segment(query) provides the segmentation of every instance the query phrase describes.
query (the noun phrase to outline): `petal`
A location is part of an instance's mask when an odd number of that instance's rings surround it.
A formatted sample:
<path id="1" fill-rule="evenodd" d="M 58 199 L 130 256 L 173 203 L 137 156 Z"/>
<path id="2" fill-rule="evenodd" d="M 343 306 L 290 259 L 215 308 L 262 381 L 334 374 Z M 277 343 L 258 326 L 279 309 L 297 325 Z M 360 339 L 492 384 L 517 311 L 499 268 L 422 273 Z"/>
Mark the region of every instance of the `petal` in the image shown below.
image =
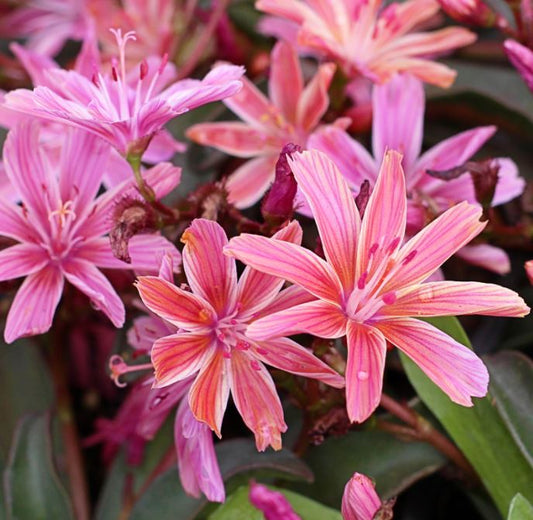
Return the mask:
<path id="1" fill-rule="evenodd" d="M 399 318 L 378 322 L 374 325 L 382 332 L 386 339 L 401 350 L 415 362 L 435 384 L 441 388 L 453 401 L 464 406 L 473 406 L 471 397 L 483 397 L 487 394 L 489 377 L 487 369 L 479 358 L 472 350 L 456 341 L 430 324 L 409 318 Z"/>
<path id="2" fill-rule="evenodd" d="M 396 253 L 404 238 L 406 222 L 407 204 L 404 173 L 401 165 L 402 155 L 392 150 L 386 153 L 383 160 L 378 178 L 367 205 L 361 227 L 361 235 L 359 239 L 356 276 L 358 280 L 361 275 L 371 279 L 373 274 L 386 268 L 387 258 Z"/>
<path id="3" fill-rule="evenodd" d="M 191 496 L 198 497 L 201 490 L 209 501 L 223 502 L 225 498 L 224 486 L 214 448 L 212 432 L 205 424 L 196 420 L 188 405 L 187 400 L 183 400 L 178 409 L 176 416 L 174 428 L 174 440 L 178 455 L 178 465 L 180 480 L 185 491 Z"/>
<path id="4" fill-rule="evenodd" d="M 0 196 L 0 213 L 2 217 L 0 220 L 0 235 L 2 235 L 23 242 L 31 240 L 34 241 L 38 241 L 39 237 L 36 232 L 24 216 L 23 209 Z"/>
<path id="5" fill-rule="evenodd" d="M 153 276 L 139 276 L 136 285 L 143 302 L 150 310 L 162 318 L 174 324 L 178 327 L 192 330 L 205 328 L 210 326 L 216 319 L 216 313 L 209 303 L 198 296 L 180 289 L 169 282 L 161 278 Z"/>
<path id="6" fill-rule="evenodd" d="M 369 417 L 379 404 L 382 391 L 385 362 L 387 348 L 385 339 L 381 333 L 373 327 L 350 321 L 347 328 L 347 337 L 348 353 L 345 377 L 346 381 L 346 398 L 348 415 L 351 421 L 359 423 L 364 421 Z"/>
<path id="7" fill-rule="evenodd" d="M 337 274 L 345 291 L 348 295 L 353 288 L 354 284 L 356 257 L 356 243 L 360 230 L 360 218 L 351 191 L 334 163 L 323 153 L 314 150 L 294 155 L 289 158 L 289 163 L 300 188 L 308 201 L 316 222 L 327 260 Z"/>
<path id="8" fill-rule="evenodd" d="M 262 309 L 260 313 L 258 313 L 258 317 L 260 317 L 275 313 L 305 303 L 316 300 L 315 296 L 314 296 L 307 291 L 300 287 L 295 285 L 293 285 L 280 292 L 272 302 L 266 307 Z"/>
<path id="9" fill-rule="evenodd" d="M 462 202 L 448 210 L 427 226 L 405 244 L 398 253 L 396 260 L 396 266 L 392 268 L 388 276 L 388 281 L 383 289 L 383 293 L 421 282 L 427 278 L 443 264 L 447 259 L 481 232 L 487 222 L 480 222 L 481 212 L 480 206 Z"/>
<path id="10" fill-rule="evenodd" d="M 9 280 L 35 273 L 45 267 L 51 261 L 44 251 L 42 247 L 35 244 L 27 243 L 13 245 L 0 251 L 0 281 Z"/>
<path id="11" fill-rule="evenodd" d="M 336 165 L 344 177 L 349 183 L 353 191 L 357 194 L 363 181 L 368 180 L 373 187 L 377 177 L 378 167 L 372 156 L 367 151 L 360 143 L 350 137 L 346 131 L 333 125 L 328 125 L 320 128 L 312 134 L 308 141 L 308 149 L 316 149 L 326 154 Z"/>
<path id="12" fill-rule="evenodd" d="M 269 84 L 269 96 L 275 106 L 279 108 L 282 114 L 287 120 L 292 122 L 296 121 L 296 114 L 298 102 L 303 90 L 303 81 L 301 69 L 296 50 L 288 43 L 280 41 L 274 47 L 271 54 L 271 60 Z M 292 71 L 288 75 L 287 71 Z"/>
<path id="13" fill-rule="evenodd" d="M 499 167 L 498 176 L 498 180 L 492 202 L 492 206 L 496 206 L 505 203 L 521 195 L 525 188 L 525 180 L 521 177 L 519 175 L 517 166 L 515 162 L 508 158 L 497 158 L 493 160 Z"/>
<path id="14" fill-rule="evenodd" d="M 307 132 L 312 131 L 320 121 L 321 118 L 328 108 L 329 104 L 328 90 L 337 66 L 332 63 L 321 64 L 316 74 L 305 88 L 298 103 L 297 121 L 298 125 Z"/>
<path id="15" fill-rule="evenodd" d="M 390 81 L 382 85 L 375 85 L 373 91 L 373 129 L 372 138 L 373 154 L 377 163 L 381 162 L 387 150 L 393 149 L 403 154 L 403 165 L 405 170 L 410 171 L 420 152 L 422 144 L 425 99 L 423 85 L 419 80 L 408 74 L 395 75 Z"/>
<path id="16" fill-rule="evenodd" d="M 239 209 L 246 208 L 256 203 L 263 195 L 274 179 L 275 175 L 275 165 L 279 155 L 275 154 L 256 158 L 248 161 L 234 171 L 227 179 L 225 186 L 228 193 L 228 201 Z"/>
<path id="17" fill-rule="evenodd" d="M 462 282 L 444 281 L 442 282 L 431 282 L 412 287 L 398 294 L 396 301 L 382 309 L 382 314 L 388 316 L 448 316 L 474 314 L 496 316 L 523 317 L 529 313 L 529 308 L 517 293 L 509 289 L 494 284 L 475 282 Z"/>
<path id="18" fill-rule="evenodd" d="M 246 335 L 253 339 L 261 340 L 274 337 L 288 336 L 298 333 L 306 333 L 325 338 L 337 338 L 345 335 L 347 319 L 340 306 L 319 300 L 302 304 L 261 318 L 251 323 L 247 328 Z"/>
<path id="19" fill-rule="evenodd" d="M 365 474 L 355 473 L 348 482 L 345 487 L 342 500 L 342 514 L 343 520 L 370 520 L 374 519 L 376 514 L 381 506 L 381 501 L 375 490 L 375 485 Z"/>
<path id="20" fill-rule="evenodd" d="M 327 384 L 337 388 L 344 388 L 344 378 L 315 356 L 312 351 L 287 338 L 279 338 L 266 341 L 259 341 L 251 345 L 255 356 L 262 362 L 281 370 L 301 376 L 317 379 Z"/>
<path id="21" fill-rule="evenodd" d="M 219 224 L 211 220 L 203 219 L 195 219 L 182 235 L 181 242 L 185 244 L 183 252 L 183 263 L 188 282 L 193 292 L 209 302 L 218 315 L 223 315 L 232 311 L 236 303 L 237 285 L 237 276 L 235 260 L 223 254 L 223 249 L 228 242 L 225 232 Z"/>
<path id="22" fill-rule="evenodd" d="M 501 275 L 509 273 L 511 269 L 510 259 L 507 254 L 503 249 L 487 244 L 475 244 L 473 245 L 464 246 L 456 252 L 456 256 L 470 263 L 492 271 Z"/>
<path id="23" fill-rule="evenodd" d="M 336 274 L 326 262 L 310 251 L 298 245 L 251 234 L 242 234 L 239 236 L 231 239 L 225 249 L 225 253 L 235 257 L 253 268 L 268 274 L 279 277 L 301 286 L 305 289 L 319 298 L 338 303 L 341 297 L 342 288 Z"/>
<path id="24" fill-rule="evenodd" d="M 254 128 L 245 122 L 226 122 L 200 123 L 192 126 L 188 129 L 186 134 L 188 138 L 197 143 L 206 146 L 211 146 L 228 154 L 238 157 L 248 158 L 260 155 L 264 155 L 270 147 L 274 152 L 279 144 L 276 138 L 272 143 L 272 138 L 262 129 Z"/>
<path id="25" fill-rule="evenodd" d="M 153 316 L 142 316 L 135 319 L 132 326 L 127 333 L 128 344 L 135 349 L 147 354 L 150 352 L 154 342 L 158 339 L 172 332 L 171 326 L 166 325 L 164 321 Z"/>
<path id="26" fill-rule="evenodd" d="M 155 372 L 155 387 L 161 387 L 169 385 L 185 379 L 199 371 L 205 363 L 207 357 L 211 352 L 214 346 L 211 338 L 209 334 L 197 334 L 179 333 L 160 338 L 154 343 L 151 352 L 151 357 Z"/>
<path id="27" fill-rule="evenodd" d="M 279 292 L 284 283 L 284 280 L 258 271 L 247 266 L 239 280 L 238 287 L 237 300 L 242 310 L 239 313 L 239 319 L 244 320 L 269 304 Z M 272 239 L 283 240 L 300 245 L 302 238 L 302 230 L 300 225 L 297 221 L 293 221 L 273 235 Z"/>
<path id="28" fill-rule="evenodd" d="M 206 362 L 194 382 L 189 393 L 189 405 L 196 419 L 205 423 L 220 437 L 220 431 L 224 414 L 229 396 L 230 386 L 228 374 L 231 374 L 230 360 L 225 357 L 220 349 L 214 349 L 211 358 Z"/>
<path id="29" fill-rule="evenodd" d="M 67 260 L 63 264 L 64 274 L 68 281 L 89 297 L 95 308 L 104 312 L 116 327 L 122 327 L 125 319 L 125 311 L 123 303 L 113 287 L 106 277 L 91 263 L 85 260 L 76 258 Z"/>
<path id="30" fill-rule="evenodd" d="M 16 294 L 8 314 L 5 327 L 4 336 L 6 343 L 11 343 L 20 337 L 36 335 L 46 332 L 50 329 L 55 311 L 63 292 L 64 280 L 62 273 L 59 269 L 50 266 L 28 276 L 24 281 Z"/>
<path id="31" fill-rule="evenodd" d="M 275 386 L 269 373 L 264 365 L 246 352 L 233 350 L 231 358 L 231 391 L 234 402 L 245 423 L 255 435 L 257 449 L 263 452 L 270 444 L 275 451 L 281 449 L 281 435 L 287 428 L 283 418 L 283 411 Z"/>

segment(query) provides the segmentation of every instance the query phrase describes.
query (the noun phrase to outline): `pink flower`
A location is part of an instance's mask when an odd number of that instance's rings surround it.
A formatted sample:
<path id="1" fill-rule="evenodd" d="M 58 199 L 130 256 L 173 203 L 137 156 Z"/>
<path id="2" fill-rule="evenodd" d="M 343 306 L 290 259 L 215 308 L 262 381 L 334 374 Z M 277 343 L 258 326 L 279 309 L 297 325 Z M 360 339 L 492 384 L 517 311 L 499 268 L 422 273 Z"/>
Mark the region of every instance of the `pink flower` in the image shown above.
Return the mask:
<path id="1" fill-rule="evenodd" d="M 349 0 L 258 0 L 255 5 L 258 9 L 292 22 L 298 27 L 298 44 L 313 49 L 319 54 L 338 61 L 350 77 L 361 74 L 378 83 L 387 82 L 395 72 L 408 71 L 425 81 L 443 87 L 448 87 L 453 83 L 456 73 L 448 67 L 431 61 L 427 56 L 451 51 L 474 42 L 476 38 L 475 34 L 463 28 L 451 27 L 432 32 L 410 32 L 416 27 L 430 20 L 439 11 L 439 4 L 434 0 L 410 0 L 400 3 L 393 3 L 383 8 L 383 0 L 369 0 L 365 2 L 353 2 Z"/>
<path id="2" fill-rule="evenodd" d="M 375 490 L 374 484 L 365 474 L 355 473 L 345 486 L 342 501 L 342 511 L 343 520 L 374 520 L 376 513 L 381 509 L 381 501 Z"/>
<path id="3" fill-rule="evenodd" d="M 271 490 L 266 486 L 252 481 L 250 484 L 249 498 L 250 502 L 254 507 L 263 512 L 265 520 L 301 520 L 301 517 L 295 513 L 290 503 L 281 492 Z"/>
<path id="4" fill-rule="evenodd" d="M 89 29 L 90 21 L 85 0 L 26 0 L 22 6 L 1 18 L 0 29 L 3 37 L 18 38 L 23 37 L 28 38 L 27 47 L 40 53 L 51 56 L 58 53 L 68 39 L 77 40 L 83 39 Z"/>
<path id="5" fill-rule="evenodd" d="M 198 106 L 230 96 L 239 91 L 242 85 L 239 79 L 243 72 L 242 68 L 230 65 L 221 65 L 215 68 L 201 81 L 189 79 L 177 82 L 163 90 L 160 78 L 165 72 L 166 60 L 161 61 L 156 72 L 152 73 L 146 60 L 140 64 L 139 75 L 134 87 L 128 79 L 125 64 L 125 46 L 128 41 L 136 37 L 131 31 L 123 36 L 120 29 L 115 31 L 119 52 L 119 61 L 113 65 L 111 77 L 96 72 L 91 80 L 76 71 L 52 70 L 47 71 L 49 81 L 61 86 L 55 89 L 40 85 L 32 91 L 18 89 L 5 95 L 5 107 L 37 117 L 60 122 L 87 130 L 107 140 L 124 156 L 132 155 L 140 158 L 155 134 L 171 119 Z"/>
<path id="6" fill-rule="evenodd" d="M 123 326 L 125 310 L 121 300 L 107 279 L 98 268 L 134 268 L 157 272 L 157 255 L 168 251 L 179 262 L 179 253 L 171 243 L 159 235 L 136 235 L 130 243 L 131 266 L 113 257 L 106 234 L 112 225 L 111 215 L 116 198 L 137 196 L 133 180 L 124 183 L 96 198 L 106 166 L 108 155 L 108 146 L 86 132 L 70 129 L 64 135 L 65 142 L 58 160 L 53 162 L 39 147 L 39 127 L 37 123 L 22 123 L 8 134 L 4 148 L 5 169 L 10 182 L 18 192 L 22 207 L 5 199 L 0 201 L 3 216 L 0 226 L 0 234 L 13 239 L 19 243 L 0 251 L 0 281 L 26 277 L 15 297 L 7 317 L 4 335 L 8 344 L 20 337 L 46 332 L 51 326 L 54 313 L 61 296 L 65 278 L 90 298 L 93 304 L 105 313 L 116 327 Z M 159 196 L 169 192 L 178 183 L 180 170 L 168 164 L 163 163 L 151 170 L 148 176 Z"/>
<path id="7" fill-rule="evenodd" d="M 509 24 L 505 18 L 494 11 L 491 7 L 481 0 L 438 0 L 439 4 L 446 14 L 458 22 L 483 27 L 497 27 L 501 29 L 507 28 Z"/>
<path id="8" fill-rule="evenodd" d="M 518 71 L 531 91 L 533 91 L 533 51 L 527 47 L 511 39 L 507 39 L 504 43 L 505 52 L 513 65 Z"/>
<path id="9" fill-rule="evenodd" d="M 365 148 L 343 131 L 333 126 L 324 127 L 309 138 L 309 147 L 325 152 L 335 162 L 356 193 L 365 178 L 375 185 L 381 163 L 387 149 L 400 150 L 403 155 L 402 165 L 405 173 L 407 193 L 409 197 L 407 219 L 408 233 L 413 234 L 418 231 L 430 220 L 453 205 L 464 200 L 477 205 L 472 178 L 468 173 L 447 182 L 429 175 L 426 170 L 446 170 L 462 165 L 472 157 L 494 133 L 496 128 L 492 126 L 480 127 L 463 132 L 441 142 L 421 155 L 425 103 L 423 85 L 414 77 L 407 75 L 396 75 L 385 85 L 373 87 L 373 132 L 372 136 L 373 158 Z M 515 163 L 507 158 L 497 158 L 492 161 L 499 169 L 497 183 L 492 205 L 499 205 L 521 195 L 526 183 L 519 175 Z M 509 260 L 504 250 L 485 244 L 466 246 L 457 253 L 468 261 L 503 274 L 511 269 Z"/>
<path id="10" fill-rule="evenodd" d="M 245 163 L 229 176 L 226 186 L 229 194 L 229 201 L 239 208 L 244 208 L 250 206 L 259 200 L 274 178 L 275 164 L 284 145 L 292 143 L 305 147 L 309 135 L 316 128 L 329 105 L 327 92 L 336 67 L 330 63 L 322 64 L 312 79 L 304 89 L 301 67 L 295 51 L 288 43 L 278 42 L 271 53 L 271 71 L 269 85 L 270 101 L 249 79 L 243 78 L 243 89 L 236 95 L 223 102 L 245 122 L 226 122 L 202 123 L 192 126 L 187 132 L 187 136 L 194 141 L 204 145 L 212 146 L 227 153 L 244 158 L 254 158 Z M 338 124 L 348 123 L 339 119 Z"/>
<path id="11" fill-rule="evenodd" d="M 530 261 L 525 262 L 524 269 L 525 267 L 526 273 L 531 284 L 533 284 L 533 260 L 528 260 Z"/>
<path id="12" fill-rule="evenodd" d="M 196 419 L 205 423 L 219 436 L 223 417 L 230 391 L 234 402 L 246 425 L 254 432 L 258 449 L 262 451 L 270 444 L 276 449 L 281 449 L 281 432 L 286 430 L 281 404 L 272 379 L 263 362 L 295 374 L 318 379 L 334 386 L 343 386 L 342 378 L 310 352 L 289 339 L 281 338 L 269 341 L 251 341 L 246 334 L 245 329 L 258 316 L 308 300 L 312 297 L 301 291 L 287 290 L 279 293 L 284 281 L 247 268 L 237 283 L 236 262 L 221 252 L 228 241 L 223 230 L 216 222 L 197 218 L 183 235 L 184 249 L 184 267 L 192 293 L 177 287 L 162 278 L 140 276 L 137 284 L 142 300 L 150 310 L 180 329 L 177 333 L 159 339 L 154 343 L 151 354 L 155 370 L 156 386 L 163 387 L 196 375 L 188 396 L 188 402 Z M 301 230 L 296 222 L 275 234 L 274 241 L 301 241 Z"/>
<path id="13" fill-rule="evenodd" d="M 348 416 L 355 422 L 363 422 L 379 404 L 388 342 L 403 350 L 455 403 L 472 406 L 471 396 L 484 396 L 487 392 L 488 372 L 479 358 L 470 350 L 428 323 L 410 317 L 442 316 L 460 314 L 477 314 L 507 316 L 524 316 L 529 310 L 517 293 L 492 284 L 443 281 L 423 283 L 445 260 L 479 233 L 486 224 L 479 222 L 481 208 L 464 202 L 448 210 L 404 245 L 407 207 L 404 176 L 401 166 L 401 155 L 392 151 L 385 155 L 382 167 L 362 220 L 348 185 L 333 162 L 317 150 L 294 155 L 290 163 L 296 179 L 311 208 L 316 221 L 326 260 L 298 245 L 246 234 L 232 239 L 225 251 L 257 270 L 285 279 L 305 289 L 319 299 L 259 318 L 249 325 L 245 333 L 255 341 L 303 332 L 326 338 L 347 337 L 346 395 Z"/>

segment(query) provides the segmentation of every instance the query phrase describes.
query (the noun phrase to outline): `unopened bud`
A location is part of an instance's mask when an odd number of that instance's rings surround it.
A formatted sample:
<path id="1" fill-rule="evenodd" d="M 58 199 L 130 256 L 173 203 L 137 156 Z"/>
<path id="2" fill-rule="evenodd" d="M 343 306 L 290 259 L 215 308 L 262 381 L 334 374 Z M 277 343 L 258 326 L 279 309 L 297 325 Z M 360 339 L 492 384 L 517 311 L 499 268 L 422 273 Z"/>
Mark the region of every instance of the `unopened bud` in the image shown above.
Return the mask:
<path id="1" fill-rule="evenodd" d="M 152 208 L 144 202 L 137 199 L 123 199 L 115 208 L 113 220 L 114 224 L 109 236 L 112 251 L 115 257 L 127 263 L 131 263 L 131 259 L 128 249 L 129 240 L 135 235 L 143 231 L 155 229 L 156 217 Z"/>
<path id="2" fill-rule="evenodd" d="M 359 193 L 355 199 L 356 205 L 359 211 L 361 219 L 363 218 L 365 210 L 369 200 L 370 196 L 370 184 L 368 180 L 364 180 L 361 185 Z"/>
<path id="3" fill-rule="evenodd" d="M 507 20 L 502 16 L 493 10 L 481 0 L 437 0 L 441 7 L 450 17 L 459 22 L 475 26 L 488 28 L 493 27 L 497 27 L 501 29 L 506 28 L 508 24 Z"/>
<path id="4" fill-rule="evenodd" d="M 287 155 L 296 152 L 301 152 L 302 148 L 298 145 L 290 143 L 283 147 L 275 167 L 275 178 L 271 187 L 264 197 L 261 207 L 261 212 L 265 221 L 274 225 L 279 224 L 291 218 L 294 210 L 294 199 L 297 189 L 297 184 L 288 162 Z"/>

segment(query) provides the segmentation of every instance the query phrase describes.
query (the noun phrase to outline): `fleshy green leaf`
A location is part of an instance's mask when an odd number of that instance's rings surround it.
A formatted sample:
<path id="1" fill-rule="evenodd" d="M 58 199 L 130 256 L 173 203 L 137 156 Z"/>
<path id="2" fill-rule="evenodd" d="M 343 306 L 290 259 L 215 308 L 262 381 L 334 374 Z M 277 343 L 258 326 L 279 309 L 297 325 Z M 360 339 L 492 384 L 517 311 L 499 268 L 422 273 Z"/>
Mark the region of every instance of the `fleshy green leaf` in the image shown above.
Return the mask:
<path id="1" fill-rule="evenodd" d="M 520 450 L 499 413 L 491 393 L 485 398 L 475 400 L 475 406 L 470 408 L 454 404 L 410 359 L 402 355 L 402 362 L 410 380 L 422 400 L 439 420 L 476 470 L 485 486 L 491 495 L 501 513 L 506 516 L 512 498 L 519 491 L 526 497 L 531 500 L 533 496 L 533 470 Z M 463 329 L 455 318 L 446 317 L 427 320 L 463 344 L 470 346 Z"/>
<path id="2" fill-rule="evenodd" d="M 50 519 L 59 520 L 74 519 L 73 512 L 69 497 L 61 483 L 53 464 L 50 428 L 50 420 L 47 414 L 37 416 L 27 416 L 21 420 L 17 428 L 7 467 L 4 476 L 6 507 L 9 518 L 18 519 L 46 520 Z"/>
<path id="3" fill-rule="evenodd" d="M 495 399 L 496 407 L 514 439 L 531 466 L 533 467 L 533 362 L 526 356 L 517 352 L 505 351 L 486 358 L 485 361 L 489 369 L 491 378 L 491 394 Z"/>
<path id="4" fill-rule="evenodd" d="M 517 493 L 512 500 L 509 509 L 509 513 L 506 520 L 533 520 L 533 507 L 529 501 L 524 498 L 524 496 L 519 493 Z"/>
<path id="5" fill-rule="evenodd" d="M 257 452 L 252 441 L 245 439 L 237 439 L 223 442 L 216 446 L 216 451 L 224 483 L 229 480 L 241 482 L 254 477 L 280 477 L 286 479 L 310 480 L 313 476 L 308 467 L 291 452 L 287 450 L 281 450 L 277 452 L 269 451 L 262 453 Z M 174 467 L 158 477 L 134 506 L 130 520 L 150 520 L 156 515 L 159 520 L 174 520 L 176 516 L 176 511 L 180 511 L 180 520 L 192 520 L 208 503 L 205 498 L 195 499 L 188 496 L 181 487 L 178 475 L 177 468 Z"/>
<path id="6" fill-rule="evenodd" d="M 401 441 L 392 435 L 381 431 L 359 431 L 349 433 L 342 437 L 328 439 L 320 446 L 310 449 L 306 457 L 306 461 L 315 474 L 315 480 L 311 486 L 298 486 L 297 490 L 321 501 L 333 507 L 340 507 L 344 487 L 355 471 L 365 474 L 375 480 L 378 493 L 385 499 L 396 495 L 419 479 L 438 470 L 446 461 L 440 453 L 426 443 Z"/>
<path id="7" fill-rule="evenodd" d="M 249 486 L 244 486 L 237 489 L 214 513 L 209 516 L 209 520 L 264 520 L 263 513 L 256 509 L 249 501 Z M 339 511 L 334 510 L 308 498 L 290 491 L 269 486 L 272 489 L 282 492 L 284 496 L 288 499 L 294 510 L 302 519 L 309 520 L 343 520 Z"/>

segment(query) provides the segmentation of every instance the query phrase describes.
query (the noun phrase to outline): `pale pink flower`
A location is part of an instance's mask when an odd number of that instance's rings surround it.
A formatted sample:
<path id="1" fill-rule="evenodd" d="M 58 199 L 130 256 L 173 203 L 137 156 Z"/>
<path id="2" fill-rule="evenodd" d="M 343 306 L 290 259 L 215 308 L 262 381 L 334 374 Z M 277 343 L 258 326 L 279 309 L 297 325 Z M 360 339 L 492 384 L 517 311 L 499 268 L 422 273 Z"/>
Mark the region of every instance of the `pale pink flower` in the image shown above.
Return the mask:
<path id="1" fill-rule="evenodd" d="M 417 27 L 431 19 L 439 10 L 439 4 L 434 0 L 410 0 L 392 3 L 385 7 L 382 0 L 369 0 L 365 2 L 354 2 L 350 0 L 258 0 L 255 5 L 258 9 L 292 22 L 298 26 L 298 43 L 314 50 L 319 54 L 338 61 L 349 77 L 361 74 L 378 83 L 386 82 L 395 72 L 408 71 L 425 81 L 443 87 L 448 87 L 453 83 L 456 73 L 448 67 L 428 59 L 429 55 L 448 52 L 474 42 L 477 35 L 463 28 L 450 27 L 432 32 L 411 32 Z"/>
<path id="2" fill-rule="evenodd" d="M 157 69 L 151 72 L 147 62 L 143 61 L 140 65 L 138 78 L 134 87 L 128 78 L 125 63 L 125 47 L 127 42 L 136 36 L 130 32 L 122 36 L 120 29 L 115 31 L 119 52 L 119 59 L 114 65 L 110 76 L 97 73 L 90 79 L 75 71 L 47 70 L 49 80 L 59 86 L 55 89 L 38 85 L 33 91 L 18 89 L 5 95 L 5 104 L 7 108 L 52 121 L 60 122 L 87 130 L 107 140 L 124 156 L 132 155 L 141 157 L 154 135 L 162 129 L 163 125 L 176 116 L 201 105 L 233 95 L 242 88 L 239 79 L 243 72 L 241 67 L 230 65 L 216 66 L 202 81 L 189 79 L 177 82 L 164 89 L 160 78 L 164 75 L 167 64 L 165 59 L 161 60 Z"/>
<path id="3" fill-rule="evenodd" d="M 504 48 L 507 55 L 512 64 L 518 71 L 526 83 L 529 89 L 533 92 L 533 51 L 527 47 L 514 40 L 508 39 L 504 43 Z"/>
<path id="4" fill-rule="evenodd" d="M 11 43 L 10 48 L 29 74 L 34 87 L 43 86 L 62 96 L 62 84 L 57 82 L 56 72 L 61 70 L 59 66 L 55 61 L 48 57 L 24 48 L 16 43 Z M 171 159 L 176 152 L 182 152 L 186 149 L 184 144 L 174 139 L 167 130 L 162 129 L 154 134 L 143 156 L 143 161 L 152 164 Z M 84 41 L 73 70 L 91 80 L 101 64 L 101 58 L 95 39 L 89 36 Z M 41 134 L 43 145 L 49 148 L 60 148 L 63 140 L 64 128 L 64 122 L 43 121 L 43 130 Z M 3 104 L 0 107 L 0 124 L 7 128 L 14 126 L 17 121 L 31 116 L 7 109 Z M 148 71 L 144 80 L 148 85 L 151 76 L 157 73 L 161 60 L 152 56 L 147 59 Z M 160 75 L 161 86 L 175 79 L 176 74 L 175 67 L 168 63 Z M 133 90 L 138 82 L 138 70 L 134 76 L 130 70 L 126 78 Z M 131 167 L 126 164 L 127 175 L 131 177 Z M 121 180 L 127 178 L 122 176 Z M 2 94 L 2 103 L 4 99 Z"/>
<path id="5" fill-rule="evenodd" d="M 89 30 L 91 23 L 85 0 L 25 0 L 23 5 L 0 19 L 0 31 L 3 37 L 16 38 L 27 38 L 27 47 L 45 55 L 55 55 L 59 52 L 67 40 L 82 40 Z"/>
<path id="6" fill-rule="evenodd" d="M 348 416 L 354 422 L 363 422 L 379 404 L 388 342 L 402 350 L 455 402 L 465 406 L 472 406 L 471 396 L 481 397 L 487 393 L 488 371 L 475 353 L 428 323 L 410 317 L 442 316 L 461 314 L 478 314 L 504 316 L 523 316 L 530 311 L 518 295 L 508 289 L 491 284 L 444 281 L 423 283 L 443 262 L 480 232 L 486 224 L 479 222 L 482 208 L 465 202 L 451 208 L 403 245 L 407 211 L 405 181 L 401 165 L 401 154 L 391 151 L 385 155 L 380 174 L 361 220 L 351 190 L 335 165 L 326 155 L 314 150 L 294 155 L 290 163 L 296 179 L 313 212 L 317 225 L 326 260 L 298 245 L 246 234 L 232 239 L 224 251 L 257 270 L 285 279 L 303 288 L 319 299 L 260 318 L 249 325 L 245 333 L 255 341 L 303 332 L 326 338 L 347 337 L 346 395 Z"/>
<path id="7" fill-rule="evenodd" d="M 249 498 L 250 502 L 254 507 L 262 512 L 265 520 L 301 520 L 301 517 L 295 513 L 290 503 L 281 492 L 272 490 L 266 486 L 252 481 L 250 484 Z"/>
<path id="8" fill-rule="evenodd" d="M 355 473 L 348 482 L 345 487 L 342 500 L 342 507 L 341 512 L 344 520 L 373 520 L 381 507 L 381 500 L 375 490 L 374 483 L 365 474 Z"/>
<path id="9" fill-rule="evenodd" d="M 524 269 L 525 267 L 526 273 L 531 284 L 533 284 L 533 260 L 528 260 L 530 261 L 525 262 Z"/>
<path id="10" fill-rule="evenodd" d="M 372 140 L 373 156 L 360 144 L 345 132 L 333 126 L 324 127 L 311 136 L 308 143 L 310 147 L 325 152 L 337 165 L 356 194 L 364 179 L 375 185 L 383 157 L 388 149 L 400 150 L 403 155 L 402 165 L 405 173 L 408 202 L 407 225 L 408 234 L 414 234 L 437 215 L 461 201 L 477 204 L 473 181 L 468 172 L 448 182 L 427 174 L 427 170 L 448 170 L 461 165 L 468 161 L 497 130 L 494 126 L 478 127 L 458 134 L 443 141 L 421 154 L 422 147 L 425 98 L 422 83 L 410 75 L 396 75 L 387 84 L 373 87 L 373 121 Z M 525 180 L 519 176 L 516 164 L 510 158 L 496 158 L 491 162 L 499 167 L 497 184 L 492 204 L 494 206 L 507 202 L 521 194 L 525 186 Z M 469 245 L 459 251 L 458 255 L 470 262 L 502 274 L 510 270 L 510 263 L 506 253 L 502 249 L 486 244 Z"/>
<path id="11" fill-rule="evenodd" d="M 106 314 L 115 326 L 122 327 L 125 312 L 123 303 L 107 279 L 98 268 L 133 268 L 156 272 L 158 268 L 157 256 L 169 251 L 178 263 L 179 253 L 172 244 L 160 235 L 137 235 L 128 243 L 133 264 L 128 265 L 113 256 L 107 235 L 113 223 L 111 218 L 115 201 L 123 197 L 138 197 L 133 180 L 124 183 L 96 198 L 108 158 L 108 146 L 90 134 L 69 128 L 64 135 L 65 142 L 58 160 L 53 162 L 39 146 L 39 124 L 35 123 L 22 123 L 8 134 L 4 148 L 4 158 L 7 177 L 20 196 L 22 207 L 5 199 L 1 200 L 2 214 L 0 234 L 13 239 L 19 243 L 0 251 L 0 280 L 8 280 L 26 276 L 15 297 L 7 317 L 4 335 L 8 344 L 19 337 L 44 333 L 50 328 L 55 310 L 61 297 L 65 278 L 90 298 L 94 306 Z M 180 169 L 167 163 L 162 163 L 146 173 L 159 197 L 167 193 L 179 182 Z"/>
<path id="12" fill-rule="evenodd" d="M 243 88 L 238 94 L 223 101 L 244 122 L 225 122 L 203 123 L 192 126 L 187 132 L 188 137 L 198 143 L 211 146 L 237 157 L 251 158 L 230 175 L 226 184 L 229 195 L 229 201 L 239 208 L 244 208 L 250 206 L 259 200 L 274 179 L 275 165 L 283 146 L 289 143 L 297 144 L 305 148 L 308 137 L 316 128 L 329 105 L 329 100 L 327 92 L 336 67 L 330 62 L 319 66 L 317 73 L 305 87 L 298 57 L 294 49 L 287 43 L 278 42 L 271 53 L 271 68 L 269 86 L 270 100 L 249 79 L 243 78 Z M 348 120 L 339 120 L 337 124 L 347 126 Z"/>
<path id="13" fill-rule="evenodd" d="M 272 379 L 263 363 L 295 374 L 318 379 L 333 386 L 343 386 L 342 378 L 305 348 L 286 338 L 264 341 L 249 340 L 245 332 L 246 328 L 256 317 L 313 298 L 307 293 L 289 289 L 279 293 L 284 281 L 247 268 L 238 282 L 235 261 L 223 254 L 223 248 L 227 243 L 227 238 L 222 228 L 215 222 L 197 218 L 181 237 L 185 245 L 183 254 L 184 268 L 192 293 L 177 287 L 162 278 L 140 276 L 137 284 L 142 300 L 150 310 L 180 329 L 177 333 L 158 339 L 152 347 L 151 356 L 155 370 L 156 386 L 163 387 L 196 375 L 188 396 L 188 402 L 196 419 L 205 423 L 220 436 L 221 425 L 230 391 L 234 402 L 245 423 L 255 434 L 257 448 L 262 451 L 269 445 L 277 449 L 281 449 L 281 433 L 286 430 L 281 404 Z M 275 234 L 273 242 L 301 242 L 302 231 L 296 222 Z"/>

